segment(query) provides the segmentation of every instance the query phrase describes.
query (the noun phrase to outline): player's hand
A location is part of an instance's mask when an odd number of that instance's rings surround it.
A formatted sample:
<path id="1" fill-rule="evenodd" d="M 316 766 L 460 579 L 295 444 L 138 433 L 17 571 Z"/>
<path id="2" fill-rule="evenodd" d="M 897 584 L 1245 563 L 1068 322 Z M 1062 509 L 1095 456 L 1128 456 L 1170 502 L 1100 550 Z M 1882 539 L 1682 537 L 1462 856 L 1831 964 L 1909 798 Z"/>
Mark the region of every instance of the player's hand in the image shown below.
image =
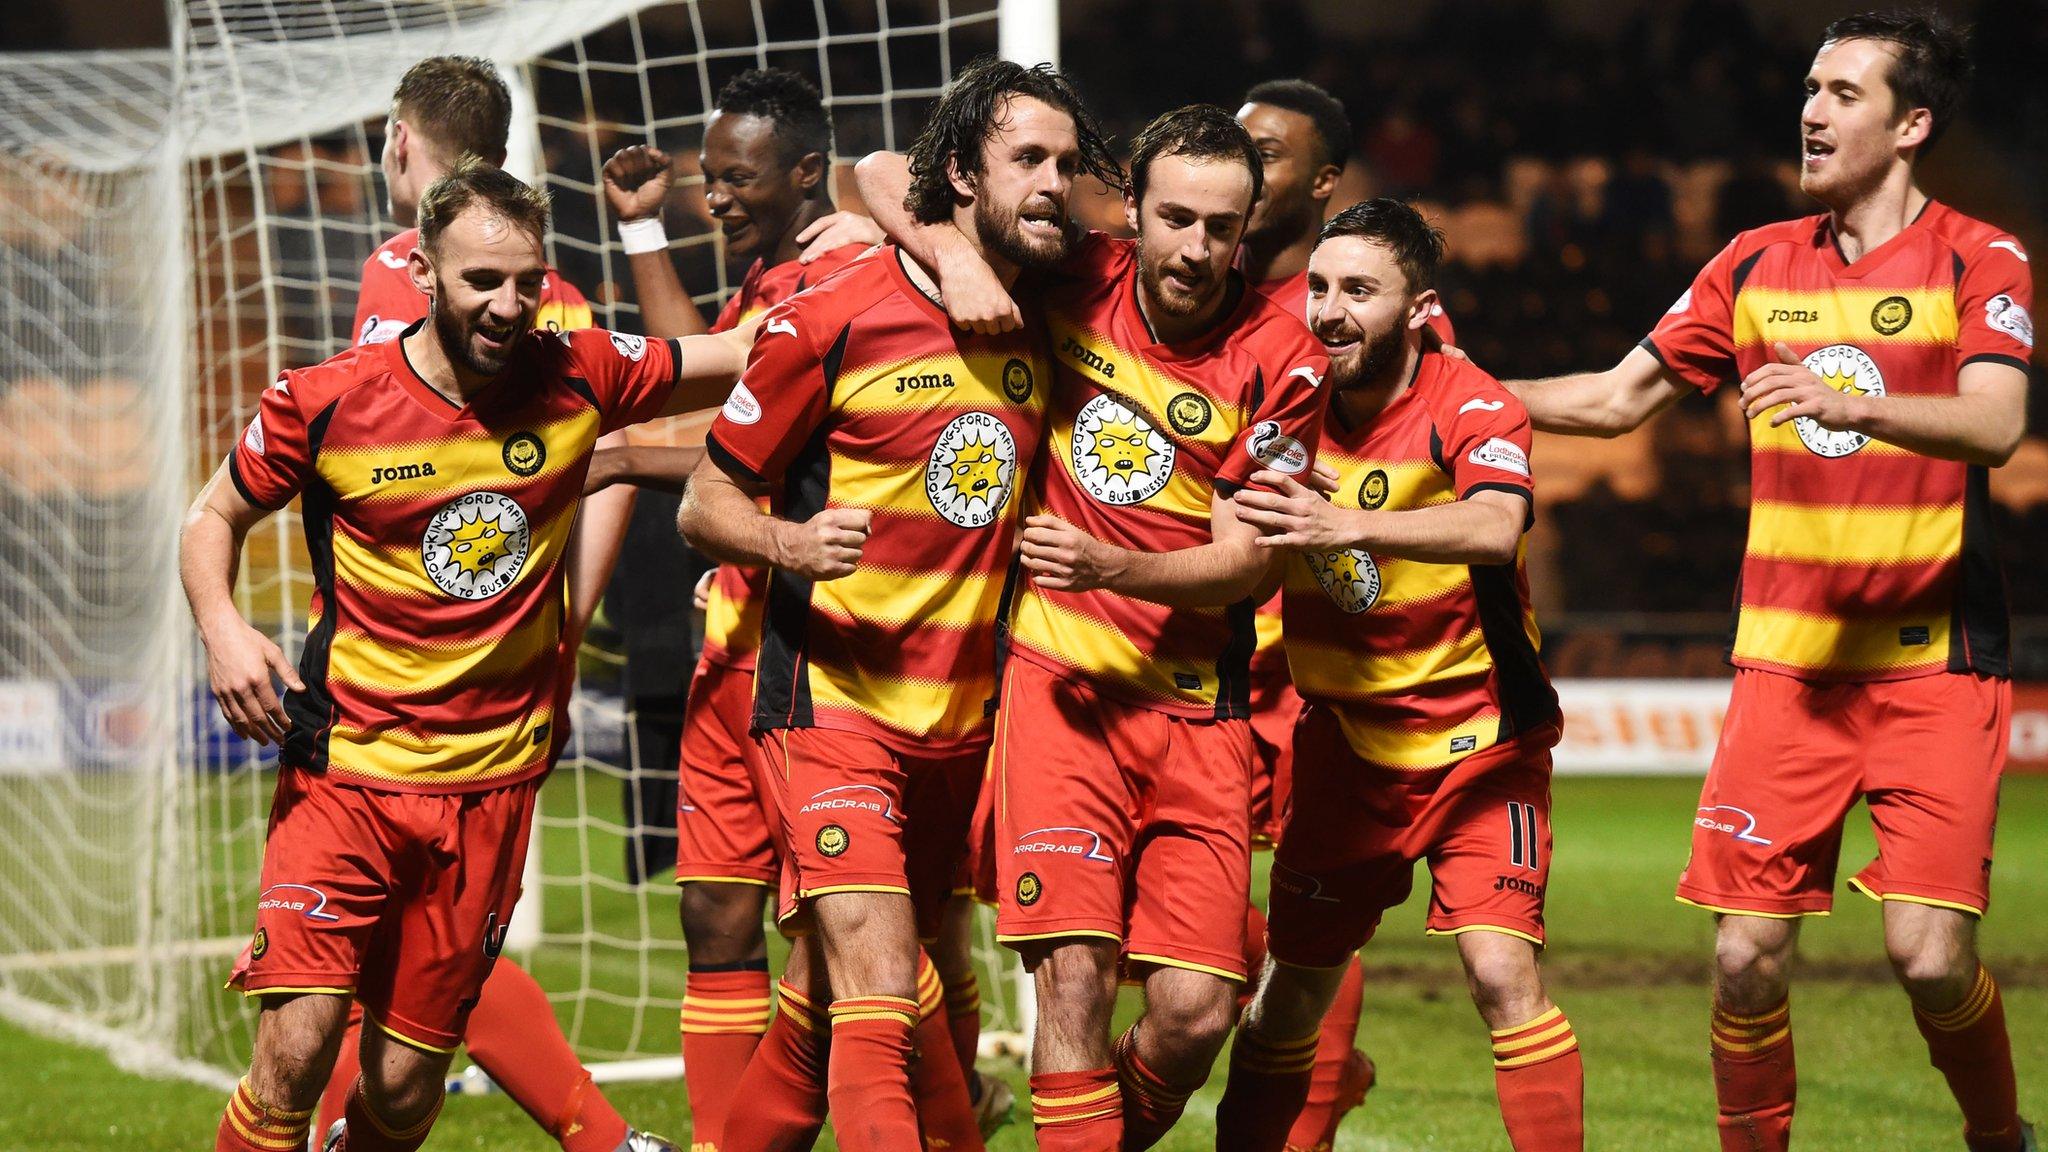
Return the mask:
<path id="1" fill-rule="evenodd" d="M 796 235 L 796 242 L 802 247 L 798 257 L 800 263 L 809 264 L 829 252 L 848 245 L 870 246 L 884 242 L 887 238 L 882 228 L 871 217 L 848 211 L 837 211 L 817 219 Z"/>
<path id="2" fill-rule="evenodd" d="M 1319 459 L 1313 464 L 1306 487 L 1327 497 L 1335 494 L 1341 486 L 1341 475 L 1335 468 Z"/>
<path id="3" fill-rule="evenodd" d="M 715 581 L 718 569 L 714 567 L 704 572 L 693 587 L 692 605 L 695 610 L 702 611 L 708 610 L 711 589 Z"/>
<path id="4" fill-rule="evenodd" d="M 236 616 L 200 633 L 206 649 L 209 683 L 225 720 L 238 735 L 262 745 L 282 744 L 290 725 L 273 682 L 273 675 L 294 691 L 306 690 L 296 670 L 274 642 Z"/>
<path id="5" fill-rule="evenodd" d="M 1025 569 L 1033 574 L 1034 583 L 1047 589 L 1070 592 L 1079 592 L 1105 587 L 1115 576 L 1117 550 L 1056 516 L 1039 514 L 1027 517 L 1020 543 L 1020 558 Z"/>
<path id="6" fill-rule="evenodd" d="M 1249 485 L 1232 496 L 1240 520 L 1257 528 L 1261 534 L 1256 543 L 1263 548 L 1286 548 L 1317 552 L 1342 550 L 1354 546 L 1356 535 L 1354 519 L 1360 512 L 1339 508 L 1289 475 L 1267 470 L 1253 474 Z"/>
<path id="7" fill-rule="evenodd" d="M 1831 431 L 1853 431 L 1868 401 L 1864 394 L 1843 392 L 1828 386 L 1819 375 L 1808 369 L 1784 342 L 1775 343 L 1775 360 L 1752 371 L 1741 383 L 1741 400 L 1746 418 L 1754 419 L 1775 409 L 1769 424 L 1774 428 L 1800 417 L 1810 418 Z"/>
<path id="8" fill-rule="evenodd" d="M 782 522 L 777 531 L 777 567 L 815 581 L 827 581 L 844 577 L 854 572 L 861 557 L 865 542 L 872 530 L 872 516 L 868 510 L 842 507 L 824 509 L 801 524 Z"/>
<path id="9" fill-rule="evenodd" d="M 649 145 L 633 145 L 615 152 L 602 169 L 604 189 L 610 206 L 618 220 L 627 221 L 653 217 L 659 213 L 673 184 L 674 176 L 670 156 Z"/>
<path id="10" fill-rule="evenodd" d="M 947 313 L 956 326 L 979 334 L 992 335 L 1018 330 L 1024 324 L 1021 311 L 996 274 L 980 256 L 969 251 L 957 258 L 944 261 L 937 270 L 937 281 Z"/>

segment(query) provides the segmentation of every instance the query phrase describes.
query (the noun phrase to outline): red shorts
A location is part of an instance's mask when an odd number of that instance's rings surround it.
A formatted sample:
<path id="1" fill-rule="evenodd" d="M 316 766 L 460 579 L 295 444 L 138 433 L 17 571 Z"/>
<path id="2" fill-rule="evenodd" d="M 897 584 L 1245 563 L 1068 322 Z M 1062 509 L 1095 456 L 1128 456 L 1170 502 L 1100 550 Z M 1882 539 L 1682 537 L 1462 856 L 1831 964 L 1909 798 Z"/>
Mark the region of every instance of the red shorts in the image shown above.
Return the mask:
<path id="1" fill-rule="evenodd" d="M 830 729 L 802 728 L 760 732 L 756 738 L 765 780 L 779 811 L 783 839 L 779 920 L 801 931 L 801 921 L 792 921 L 806 901 L 821 895 L 847 891 L 899 892 L 912 897 L 920 940 L 937 939 L 945 905 L 953 893 L 966 853 L 969 830 L 987 756 L 986 746 L 978 743 L 928 756 L 909 755 L 867 735 Z"/>
<path id="2" fill-rule="evenodd" d="M 1823 684 L 1765 671 L 1740 669 L 1694 821 L 1691 856 L 1677 886 L 1679 899 L 1711 910 L 1786 917 L 1829 912 L 1845 815 L 1858 799 L 1866 800 L 1876 832 L 1878 856 L 1849 883 L 1867 895 L 1947 907 L 1981 915 L 1988 905 L 1994 827 L 2010 729 L 2011 685 L 2001 678 L 1945 673 L 1892 681 Z"/>
<path id="3" fill-rule="evenodd" d="M 985 772 L 970 828 L 968 853 L 964 869 L 964 882 L 958 889 L 972 895 L 979 903 L 995 907 L 999 903 L 996 869 L 994 799 L 996 794 L 990 762 L 990 770 Z"/>
<path id="4" fill-rule="evenodd" d="M 705 659 L 695 669 L 687 701 L 679 761 L 676 882 L 700 881 L 775 885 L 780 869 L 777 833 L 780 818 L 760 789 L 750 759 L 755 756 L 755 742 L 750 734 L 754 672 Z"/>
<path id="5" fill-rule="evenodd" d="M 1263 687 L 1255 686 L 1252 699 L 1251 723 L 1253 750 L 1251 788 L 1251 834 L 1254 849 L 1270 849 L 1277 843 L 1286 819 L 1292 787 L 1292 754 L 1294 729 L 1303 704 L 1287 675 L 1283 664 L 1278 681 Z"/>
<path id="6" fill-rule="evenodd" d="M 1077 935 L 1120 940 L 1128 962 L 1184 967 L 1239 980 L 1245 978 L 1242 944 L 1249 877 L 1250 729 L 1245 720 L 1196 721 L 1110 698 L 1020 659 L 1007 666 L 993 760 L 999 940 L 1012 944 Z"/>
<path id="7" fill-rule="evenodd" d="M 1540 945 L 1544 942 L 1543 912 L 1550 862 L 1550 749 L 1560 734 L 1555 726 L 1477 752 L 1447 768 L 1424 771 L 1396 769 L 1367 761 L 1355 754 L 1330 710 L 1310 705 L 1297 725 L 1294 804 L 1273 862 L 1269 911 L 1269 951 L 1275 958 L 1299 966 L 1332 967 L 1343 963 L 1372 937 L 1385 910 L 1403 904 L 1411 892 L 1415 862 L 1428 860 L 1433 890 L 1425 929 L 1431 934 L 1452 935 L 1474 930 L 1502 931 Z"/>
<path id="8" fill-rule="evenodd" d="M 500 788 L 448 795 L 384 792 L 333 782 L 325 774 L 287 768 L 280 772 L 266 839 L 254 938 L 237 962 L 230 983 L 249 994 L 296 992 L 353 994 L 368 1016 L 386 1032 L 416 1047 L 445 1053 L 459 1045 L 469 1012 L 501 948 L 515 903 L 541 780 L 534 779 Z"/>

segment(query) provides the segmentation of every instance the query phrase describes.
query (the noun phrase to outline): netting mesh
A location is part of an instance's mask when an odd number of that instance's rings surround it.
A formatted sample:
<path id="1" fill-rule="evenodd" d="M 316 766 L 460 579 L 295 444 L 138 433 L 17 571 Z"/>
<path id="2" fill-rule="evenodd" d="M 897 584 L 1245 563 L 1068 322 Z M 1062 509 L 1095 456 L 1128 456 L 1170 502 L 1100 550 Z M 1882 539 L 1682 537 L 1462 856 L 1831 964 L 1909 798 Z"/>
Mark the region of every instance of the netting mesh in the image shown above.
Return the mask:
<path id="1" fill-rule="evenodd" d="M 458 52 L 496 58 L 516 93 L 509 169 L 548 184 L 557 202 L 550 258 L 591 300 L 599 324 L 637 330 L 637 309 L 595 174 L 615 147 L 652 141 L 686 167 L 667 215 L 683 278 L 708 309 L 739 279 L 716 244 L 693 161 L 715 92 L 741 69 L 779 63 L 813 76 L 834 112 L 841 157 L 907 142 L 954 67 L 995 47 L 996 0 L 728 0 L 659 4 L 622 0 L 191 0 L 176 11 L 174 52 L 0 58 L 0 101 L 33 112 L 0 123 L 0 697 L 0 764 L 0 1008 L 99 1037 L 155 1037 L 144 1063 L 179 1056 L 221 1070 L 246 1061 L 251 1015 L 219 982 L 250 929 L 274 759 L 226 730 L 211 705 L 173 574 L 179 511 L 252 415 L 258 397 L 282 369 L 319 362 L 349 344 L 362 262 L 390 231 L 375 165 L 388 98 L 405 68 L 428 54 Z M 617 653 L 586 650 L 574 745 L 545 792 L 531 893 L 540 917 L 524 954 L 587 1059 L 673 1054 L 683 966 L 672 884 L 627 882 L 624 860 L 636 829 L 621 796 L 642 762 L 616 682 Z M 297 514 L 270 518 L 248 540 L 237 597 L 245 616 L 297 657 L 310 585 Z M 994 1029 L 1011 1025 L 999 981 L 985 980 Z"/>

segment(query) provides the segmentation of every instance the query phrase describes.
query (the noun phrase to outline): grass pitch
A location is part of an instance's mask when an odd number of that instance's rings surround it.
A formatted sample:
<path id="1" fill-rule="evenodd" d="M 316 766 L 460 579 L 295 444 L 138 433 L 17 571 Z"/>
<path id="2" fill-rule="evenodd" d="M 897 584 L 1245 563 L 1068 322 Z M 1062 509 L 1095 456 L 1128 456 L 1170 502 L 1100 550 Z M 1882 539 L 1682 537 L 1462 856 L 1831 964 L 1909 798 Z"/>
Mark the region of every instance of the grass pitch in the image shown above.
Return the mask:
<path id="1" fill-rule="evenodd" d="M 1554 996 L 1574 1020 L 1586 1060 L 1589 1148 L 1711 1151 L 1716 1147 L 1706 1031 L 1711 917 L 1671 901 L 1671 887 L 1684 856 L 1697 781 L 1669 779 L 1564 779 L 1557 783 L 1547 973 Z M 1793 1008 L 1801 1069 L 1799 1149 L 1960 1149 L 1959 1120 L 1883 962 L 1876 905 L 1844 889 L 1832 918 L 1808 921 Z M 1419 892 L 1365 951 L 1368 985 L 1360 1042 L 1380 1064 L 1380 1085 L 1340 1132 L 1339 1149 L 1475 1151 L 1507 1147 L 1495 1110 L 1486 1036 L 1467 1000 L 1451 943 L 1420 936 L 1424 896 Z M 68 1152 L 86 1149 L 188 1149 L 206 1147 L 224 1099 L 208 1089 L 120 1074 L 102 1055 L 0 1027 L 0 1059 L 9 1070 L 0 1099 L 0 1147 Z M 2048 1110 L 2048 804 L 2048 778 L 2014 778 L 2005 784 L 1992 915 L 1982 935 L 1985 955 L 2004 986 L 2025 1112 L 2048 1115 Z M 451 1099 L 427 1148 L 542 1152 L 554 1146 L 507 1098 L 492 1097 Z M 683 1140 L 689 1127 L 680 1083 L 619 1085 L 608 1092 L 629 1121 Z M 1161 1149 L 1183 1152 L 1212 1147 L 1211 1119 L 1222 1078 L 1222 1066 Z M 646 921 L 635 899 L 593 913 L 623 935 L 639 922 L 664 939 L 675 937 L 673 913 Z M 586 1013 L 578 1039 L 604 1049 L 636 1046 L 617 1023 Z M 1868 821 L 1855 813 L 1842 857 L 1845 876 L 1872 854 Z M 1023 1114 L 990 1145 L 997 1152 L 1030 1149 L 1028 1116 Z M 566 957 L 543 955 L 534 966 L 544 982 L 567 967 Z M 655 996 L 680 992 L 680 974 L 664 974 Z M 572 782 L 566 777 L 549 786 L 552 812 Z M 549 928 L 573 910 L 549 905 Z M 1005 1068 L 1023 1099 L 1023 1070 Z M 591 860 L 618 858 L 591 846 Z"/>

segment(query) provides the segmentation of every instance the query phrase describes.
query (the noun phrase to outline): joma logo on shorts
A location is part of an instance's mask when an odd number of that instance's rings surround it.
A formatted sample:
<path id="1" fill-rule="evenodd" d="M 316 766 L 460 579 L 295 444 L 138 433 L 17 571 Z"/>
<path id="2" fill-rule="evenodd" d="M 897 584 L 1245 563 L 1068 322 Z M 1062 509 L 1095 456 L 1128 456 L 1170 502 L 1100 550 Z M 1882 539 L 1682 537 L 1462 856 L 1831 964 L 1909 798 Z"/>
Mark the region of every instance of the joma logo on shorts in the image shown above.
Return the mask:
<path id="1" fill-rule="evenodd" d="M 909 390 L 949 388 L 954 387 L 954 380 L 950 373 L 927 373 L 897 376 L 895 392 L 901 394 Z"/>
<path id="2" fill-rule="evenodd" d="M 1061 349 L 1061 354 L 1082 364 L 1106 378 L 1114 379 L 1115 365 L 1100 354 L 1082 345 L 1070 336 L 1065 339 Z"/>
<path id="3" fill-rule="evenodd" d="M 1542 899 L 1545 893 L 1545 886 L 1513 876 L 1502 875 L 1495 878 L 1494 891 L 1510 891 Z"/>
<path id="4" fill-rule="evenodd" d="M 373 468 L 371 480 L 373 484 L 380 484 L 387 481 L 406 480 L 435 476 L 436 471 L 431 461 L 423 463 Z"/>

